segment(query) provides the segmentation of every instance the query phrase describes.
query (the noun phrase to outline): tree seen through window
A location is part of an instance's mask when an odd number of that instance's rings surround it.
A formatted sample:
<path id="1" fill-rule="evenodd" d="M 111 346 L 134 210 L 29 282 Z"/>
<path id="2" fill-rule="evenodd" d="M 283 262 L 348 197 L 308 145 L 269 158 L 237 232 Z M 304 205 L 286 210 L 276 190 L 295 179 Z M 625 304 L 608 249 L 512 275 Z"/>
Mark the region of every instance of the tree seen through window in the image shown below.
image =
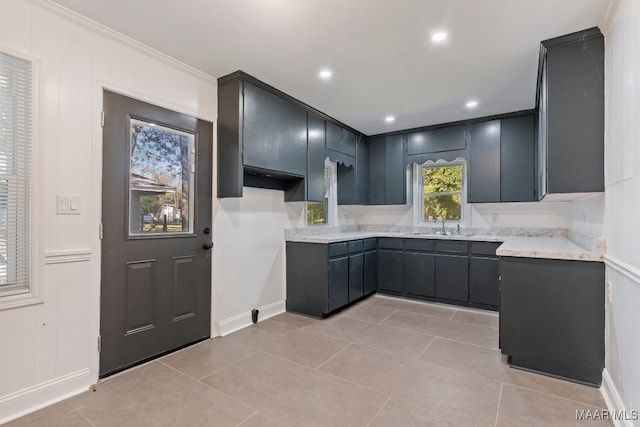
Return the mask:
<path id="1" fill-rule="evenodd" d="M 454 164 L 454 165 L 438 166 L 426 166 L 422 168 L 423 204 L 423 221 L 429 221 L 443 220 L 448 221 L 462 221 L 463 164 Z"/>

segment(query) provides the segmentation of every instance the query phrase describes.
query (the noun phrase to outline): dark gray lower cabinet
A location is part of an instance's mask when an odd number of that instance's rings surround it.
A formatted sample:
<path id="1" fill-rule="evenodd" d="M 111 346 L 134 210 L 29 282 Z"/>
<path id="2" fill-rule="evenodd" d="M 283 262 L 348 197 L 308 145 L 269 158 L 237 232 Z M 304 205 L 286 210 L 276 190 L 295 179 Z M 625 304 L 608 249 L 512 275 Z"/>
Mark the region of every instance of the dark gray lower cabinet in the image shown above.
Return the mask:
<path id="1" fill-rule="evenodd" d="M 469 301 L 473 303 L 498 307 L 500 302 L 499 285 L 499 276 L 500 272 L 499 261 L 497 258 L 493 258 L 471 257 L 470 261 L 469 280 Z"/>
<path id="2" fill-rule="evenodd" d="M 498 308 L 500 304 L 500 266 L 496 251 L 501 243 L 493 242 L 470 242 L 469 283 L 469 303 L 486 306 L 490 306 L 489 308 Z"/>
<path id="3" fill-rule="evenodd" d="M 400 295 L 403 289 L 403 252 L 400 250 L 378 249 L 378 289 L 384 291 L 390 291 L 393 293 Z"/>
<path id="4" fill-rule="evenodd" d="M 500 336 L 502 353 L 507 355 L 510 363 L 514 366 L 596 386 L 600 386 L 604 367 L 605 345 L 604 333 L 605 323 L 605 271 L 603 263 L 597 262 L 505 257 L 500 258 L 501 277 Z"/>
<path id="5" fill-rule="evenodd" d="M 364 295 L 364 254 L 361 252 L 356 254 L 350 254 L 349 259 L 349 271 L 348 294 L 348 302 L 354 301 Z"/>
<path id="6" fill-rule="evenodd" d="M 435 254 L 435 297 L 460 302 L 468 302 L 468 256 Z"/>
<path id="7" fill-rule="evenodd" d="M 328 306 L 328 310 L 332 311 L 346 305 L 349 301 L 349 256 L 342 256 L 337 258 L 329 259 Z"/>
<path id="8" fill-rule="evenodd" d="M 430 253 L 409 252 L 405 252 L 404 258 L 405 260 L 405 286 L 404 291 L 407 296 L 414 296 L 435 297 L 435 287 L 434 276 L 435 268 L 434 255 Z"/>
<path id="9" fill-rule="evenodd" d="M 288 311 L 319 318 L 323 318 L 332 312 L 340 309 L 364 296 L 376 291 L 376 258 L 375 239 L 367 239 L 368 244 L 363 246 L 363 240 L 326 244 L 320 243 L 286 242 L 286 307 Z"/>
<path id="10" fill-rule="evenodd" d="M 363 256 L 364 260 L 364 281 L 363 285 L 365 294 L 369 294 L 375 292 L 378 286 L 377 259 L 378 259 L 377 250 L 377 239 L 364 239 L 364 252 Z"/>

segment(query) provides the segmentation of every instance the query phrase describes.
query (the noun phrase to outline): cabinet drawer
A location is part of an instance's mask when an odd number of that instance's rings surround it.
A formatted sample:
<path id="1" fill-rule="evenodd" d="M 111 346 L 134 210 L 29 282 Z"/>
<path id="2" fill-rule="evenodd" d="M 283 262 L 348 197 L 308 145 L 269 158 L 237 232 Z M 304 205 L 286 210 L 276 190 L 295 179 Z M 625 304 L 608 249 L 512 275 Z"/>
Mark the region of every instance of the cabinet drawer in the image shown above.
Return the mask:
<path id="1" fill-rule="evenodd" d="M 376 249 L 378 245 L 377 240 L 378 239 L 372 238 L 370 239 L 366 239 L 363 241 L 364 249 L 365 250 L 372 250 Z"/>
<path id="2" fill-rule="evenodd" d="M 440 240 L 436 242 L 436 251 L 446 253 L 455 253 L 464 254 L 468 253 L 468 243 L 460 241 L 448 241 Z"/>
<path id="3" fill-rule="evenodd" d="M 363 250 L 363 241 L 361 240 L 356 240 L 354 241 L 349 241 L 348 244 L 348 251 L 349 253 L 362 252 Z"/>
<path id="4" fill-rule="evenodd" d="M 334 257 L 347 254 L 347 242 L 342 242 L 338 243 L 334 243 L 330 244 L 329 245 L 328 253 L 329 251 L 329 257 Z"/>
<path id="5" fill-rule="evenodd" d="M 434 248 L 434 244 L 433 240 L 415 239 L 405 239 L 405 248 L 408 252 L 409 250 L 422 251 L 427 251 L 431 252 Z"/>
<path id="6" fill-rule="evenodd" d="M 378 247 L 381 248 L 393 249 L 397 249 L 401 250 L 403 247 L 403 239 L 395 238 L 379 238 L 378 241 Z"/>
<path id="7" fill-rule="evenodd" d="M 472 254 L 483 255 L 496 256 L 496 249 L 503 243 L 497 242 L 470 242 L 470 249 Z"/>

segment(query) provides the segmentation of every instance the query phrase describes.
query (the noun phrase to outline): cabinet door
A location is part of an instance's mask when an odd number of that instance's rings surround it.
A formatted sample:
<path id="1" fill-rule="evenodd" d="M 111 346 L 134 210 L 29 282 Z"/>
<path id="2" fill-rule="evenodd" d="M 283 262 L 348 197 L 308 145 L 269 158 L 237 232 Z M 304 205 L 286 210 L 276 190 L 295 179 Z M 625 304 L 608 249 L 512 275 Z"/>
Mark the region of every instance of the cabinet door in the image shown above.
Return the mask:
<path id="1" fill-rule="evenodd" d="M 308 153 L 307 176 L 307 201 L 324 202 L 325 178 L 325 160 L 326 156 L 325 147 L 325 120 L 318 117 L 312 114 L 308 114 Z"/>
<path id="2" fill-rule="evenodd" d="M 404 257 L 405 259 L 405 285 L 404 289 L 406 294 L 431 297 L 435 297 L 435 278 L 434 274 L 435 270 L 434 255 L 425 253 L 416 253 L 406 252 Z"/>
<path id="3" fill-rule="evenodd" d="M 352 157 L 356 156 L 356 135 L 350 131 L 346 129 L 341 129 L 341 147 L 340 151 L 345 154 Z"/>
<path id="4" fill-rule="evenodd" d="M 402 135 L 389 136 L 385 138 L 384 165 L 385 204 L 402 204 L 406 203 L 406 192 L 405 188 L 406 176 L 406 169 L 404 165 L 404 144 Z"/>
<path id="5" fill-rule="evenodd" d="M 392 291 L 398 293 L 402 292 L 403 272 L 403 253 L 400 251 L 392 251 L 380 249 L 378 252 L 378 289 L 383 290 Z"/>
<path id="6" fill-rule="evenodd" d="M 490 258 L 472 257 L 470 261 L 469 282 L 469 302 L 489 305 L 498 307 L 500 302 L 499 287 L 499 260 L 496 258 Z"/>
<path id="7" fill-rule="evenodd" d="M 435 297 L 464 302 L 468 302 L 468 257 L 464 256 L 446 255 L 439 254 L 435 256 Z"/>
<path id="8" fill-rule="evenodd" d="M 470 125 L 469 129 L 470 137 L 469 191 L 468 192 L 469 202 L 500 202 L 500 120 L 493 120 Z"/>
<path id="9" fill-rule="evenodd" d="M 458 126 L 451 126 L 407 134 L 407 151 L 408 155 L 413 155 L 430 153 L 446 151 L 461 150 L 465 149 L 465 127 L 462 125 Z"/>
<path id="10" fill-rule="evenodd" d="M 585 39 L 581 37 L 573 43 L 566 43 L 549 47 L 546 54 L 547 75 L 547 168 L 548 178 L 547 187 L 549 193 L 604 192 L 604 51 L 605 47 L 602 35 Z"/>
<path id="11" fill-rule="evenodd" d="M 534 162 L 535 157 L 534 120 L 533 115 L 501 119 L 500 146 L 500 202 L 518 202 L 534 200 L 535 177 Z"/>
<path id="12" fill-rule="evenodd" d="M 326 126 L 326 148 L 336 151 L 341 152 L 342 129 L 333 122 L 327 121 Z"/>
<path id="13" fill-rule="evenodd" d="M 364 295 L 364 256 L 362 252 L 357 254 L 353 254 L 349 256 L 349 303 L 359 298 Z"/>
<path id="14" fill-rule="evenodd" d="M 378 286 L 377 263 L 377 251 L 364 252 L 364 293 L 368 294 L 376 291 Z"/>
<path id="15" fill-rule="evenodd" d="M 355 203 L 361 205 L 366 205 L 368 202 L 368 191 L 369 187 L 368 182 L 369 176 L 368 171 L 369 167 L 368 160 L 368 152 L 367 141 L 363 136 L 357 139 L 356 152 L 356 198 Z"/>
<path id="16" fill-rule="evenodd" d="M 373 205 L 380 205 L 385 203 L 385 138 L 383 137 L 369 139 L 369 203 Z"/>
<path id="17" fill-rule="evenodd" d="M 349 300 L 348 296 L 349 286 L 349 256 L 344 256 L 344 257 L 329 259 L 329 305 L 328 310 L 332 311 L 341 307 L 347 304 Z"/>
<path id="18" fill-rule="evenodd" d="M 356 203 L 356 174 L 355 165 L 347 166 L 341 163 L 337 163 L 337 201 L 339 205 L 351 205 Z"/>
<path id="19" fill-rule="evenodd" d="M 283 99 L 251 84 L 245 82 L 244 89 L 244 134 L 243 165 L 274 171 L 283 172 L 304 176 L 306 172 L 307 146 L 307 124 L 306 111 Z"/>

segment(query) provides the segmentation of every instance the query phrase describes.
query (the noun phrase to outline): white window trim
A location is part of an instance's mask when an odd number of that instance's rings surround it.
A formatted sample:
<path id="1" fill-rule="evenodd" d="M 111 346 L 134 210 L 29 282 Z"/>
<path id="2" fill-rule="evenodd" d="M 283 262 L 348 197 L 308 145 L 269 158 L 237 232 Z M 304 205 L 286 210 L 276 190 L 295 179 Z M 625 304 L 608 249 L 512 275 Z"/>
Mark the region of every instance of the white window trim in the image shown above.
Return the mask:
<path id="1" fill-rule="evenodd" d="M 436 161 L 429 160 L 421 164 L 414 164 L 413 177 L 413 208 L 414 226 L 425 226 L 436 227 L 441 226 L 442 221 L 425 221 L 423 218 L 423 202 L 422 169 L 424 167 L 463 165 L 462 200 L 461 221 L 445 221 L 445 226 L 454 226 L 459 225 L 463 227 L 469 226 L 470 214 L 470 208 L 467 202 L 467 186 L 468 182 L 467 178 L 468 162 L 463 158 L 459 157 L 450 162 L 443 159 L 439 159 Z"/>
<path id="2" fill-rule="evenodd" d="M 326 183 L 327 193 L 327 223 L 323 224 L 308 224 L 307 207 L 307 203 L 315 203 L 313 202 L 305 202 L 305 225 L 308 227 L 318 228 L 338 225 L 337 193 L 337 163 L 332 161 L 327 157 L 325 160 L 325 169 L 329 169 L 328 182 Z"/>
<path id="3" fill-rule="evenodd" d="M 42 276 L 43 268 L 42 244 L 43 238 L 42 220 L 43 216 L 42 187 L 44 183 L 42 171 L 41 118 L 42 98 L 41 61 L 34 56 L 0 45 L 0 52 L 31 62 L 32 66 L 32 112 L 31 145 L 31 163 L 30 167 L 31 175 L 30 202 L 30 280 L 29 287 L 0 292 L 0 310 L 9 309 L 43 303 L 44 299 L 44 293 Z"/>

